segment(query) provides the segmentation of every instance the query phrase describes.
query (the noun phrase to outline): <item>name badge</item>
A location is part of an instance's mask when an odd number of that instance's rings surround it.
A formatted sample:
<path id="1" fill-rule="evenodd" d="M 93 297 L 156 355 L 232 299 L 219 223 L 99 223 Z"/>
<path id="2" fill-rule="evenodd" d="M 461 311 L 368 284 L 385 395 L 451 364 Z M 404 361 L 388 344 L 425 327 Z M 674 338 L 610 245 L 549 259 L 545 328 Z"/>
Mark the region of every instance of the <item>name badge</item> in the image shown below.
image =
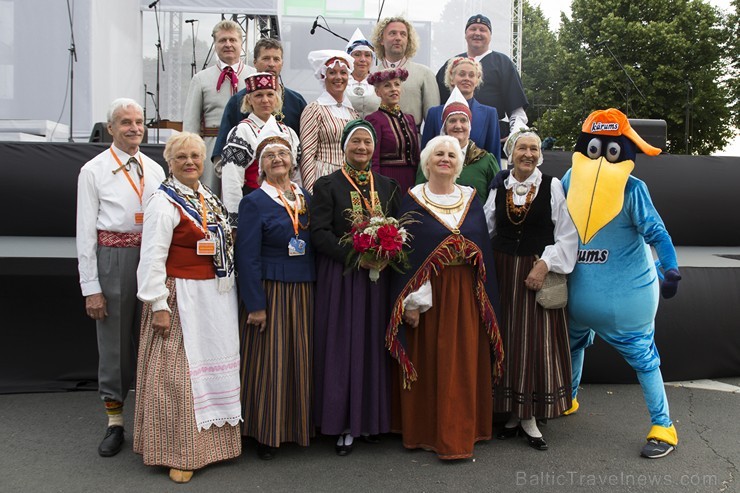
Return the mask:
<path id="1" fill-rule="evenodd" d="M 142 212 L 135 212 L 135 225 L 142 225 L 144 221 L 144 213 Z"/>
<path id="2" fill-rule="evenodd" d="M 305 255 L 306 244 L 305 241 L 294 237 L 289 242 L 288 248 L 288 252 L 289 256 L 298 256 Z"/>
<path id="3" fill-rule="evenodd" d="M 216 244 L 214 240 L 206 239 L 202 239 L 197 242 L 196 247 L 196 251 L 197 255 L 215 255 L 216 251 Z"/>

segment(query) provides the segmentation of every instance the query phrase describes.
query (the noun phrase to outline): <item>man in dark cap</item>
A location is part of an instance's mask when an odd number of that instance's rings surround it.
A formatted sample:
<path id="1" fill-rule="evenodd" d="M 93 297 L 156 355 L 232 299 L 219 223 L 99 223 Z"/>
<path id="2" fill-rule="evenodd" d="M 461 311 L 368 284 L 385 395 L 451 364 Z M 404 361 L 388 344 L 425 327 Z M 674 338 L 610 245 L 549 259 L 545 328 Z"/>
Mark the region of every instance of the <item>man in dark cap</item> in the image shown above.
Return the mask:
<path id="1" fill-rule="evenodd" d="M 489 47 L 491 39 L 491 24 L 490 19 L 482 14 L 476 14 L 469 18 L 466 24 L 465 35 L 467 46 L 467 52 L 458 55 L 473 58 L 481 63 L 483 70 L 483 83 L 475 90 L 475 99 L 482 104 L 495 107 L 501 119 L 508 115 L 509 122 L 508 126 L 502 122 L 501 129 L 502 139 L 509 134 L 508 127 L 513 132 L 526 125 L 528 120 L 525 112 L 528 102 L 523 89 L 520 76 L 510 58 L 503 53 L 492 51 Z M 446 101 L 451 93 L 444 83 L 446 64 L 436 73 L 436 78 L 439 89 L 441 101 Z"/>

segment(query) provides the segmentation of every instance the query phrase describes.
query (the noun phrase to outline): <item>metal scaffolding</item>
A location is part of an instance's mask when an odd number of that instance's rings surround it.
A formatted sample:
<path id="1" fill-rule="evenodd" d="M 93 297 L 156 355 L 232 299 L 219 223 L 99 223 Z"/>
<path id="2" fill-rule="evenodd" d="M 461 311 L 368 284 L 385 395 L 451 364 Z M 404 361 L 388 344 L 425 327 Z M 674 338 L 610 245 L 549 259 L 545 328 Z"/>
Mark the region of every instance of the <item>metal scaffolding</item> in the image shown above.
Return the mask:
<path id="1" fill-rule="evenodd" d="M 512 8 L 512 23 L 511 28 L 512 50 L 512 61 L 515 65 L 519 73 L 521 74 L 521 62 L 522 42 L 523 10 L 523 0 L 512 0 L 511 4 Z"/>

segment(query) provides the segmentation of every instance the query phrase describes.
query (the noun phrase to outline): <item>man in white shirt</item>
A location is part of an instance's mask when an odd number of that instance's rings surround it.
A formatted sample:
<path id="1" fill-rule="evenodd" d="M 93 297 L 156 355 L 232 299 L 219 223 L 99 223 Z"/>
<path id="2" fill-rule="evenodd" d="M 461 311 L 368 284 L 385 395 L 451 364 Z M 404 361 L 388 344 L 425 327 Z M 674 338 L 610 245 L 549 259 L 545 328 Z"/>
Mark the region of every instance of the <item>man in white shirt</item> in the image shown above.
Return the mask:
<path id="1" fill-rule="evenodd" d="M 216 174 L 210 157 L 215 143 L 225 106 L 231 97 L 245 87 L 244 79 L 256 70 L 241 61 L 242 29 L 236 21 L 224 20 L 215 25 L 212 33 L 217 60 L 215 65 L 199 72 L 193 77 L 190 83 L 183 116 L 183 130 L 199 134 L 204 138 L 207 148 L 204 170 L 201 180 L 218 195 L 220 190 L 220 181 Z"/>
<path id="2" fill-rule="evenodd" d="M 106 434 L 98 449 L 100 455 L 106 457 L 112 456 L 119 452 L 124 441 L 123 404 L 135 374 L 136 350 L 140 310 L 136 297 L 137 291 L 136 271 L 138 266 L 144 207 L 147 200 L 165 178 L 163 170 L 156 162 L 142 154 L 139 149 L 144 133 L 144 120 L 142 107 L 134 100 L 123 98 L 113 101 L 107 115 L 107 128 L 113 139 L 113 145 L 82 166 L 78 180 L 76 244 L 81 287 L 87 315 L 96 321 L 99 357 L 98 381 L 100 397 L 104 401 L 108 422 Z"/>
<path id="3" fill-rule="evenodd" d="M 480 62 L 483 70 L 483 83 L 476 89 L 474 97 L 479 103 L 496 108 L 500 119 L 508 117 L 509 125 L 501 124 L 501 135 L 502 139 L 509 135 L 509 127 L 512 133 L 526 126 L 528 120 L 525 112 L 528 102 L 523 89 L 521 79 L 511 59 L 504 54 L 494 51 L 489 48 L 491 40 L 491 23 L 489 18 L 481 14 L 477 14 L 470 17 L 466 23 L 465 38 L 467 45 L 467 51 L 456 56 L 467 56 Z M 442 101 L 446 101 L 450 95 L 450 90 L 445 86 L 444 81 L 447 62 L 437 72 L 436 79 Z"/>
<path id="4" fill-rule="evenodd" d="M 415 54 L 419 44 L 419 38 L 411 23 L 402 17 L 391 17 L 381 20 L 376 26 L 372 36 L 372 40 L 379 66 L 375 70 L 391 68 L 405 68 L 408 72 L 408 78 L 403 84 L 403 90 L 400 102 L 400 108 L 403 113 L 411 114 L 414 118 L 418 129 L 421 129 L 422 122 L 430 108 L 440 104 L 439 92 L 435 80 L 434 74 L 427 66 L 410 61 Z"/>

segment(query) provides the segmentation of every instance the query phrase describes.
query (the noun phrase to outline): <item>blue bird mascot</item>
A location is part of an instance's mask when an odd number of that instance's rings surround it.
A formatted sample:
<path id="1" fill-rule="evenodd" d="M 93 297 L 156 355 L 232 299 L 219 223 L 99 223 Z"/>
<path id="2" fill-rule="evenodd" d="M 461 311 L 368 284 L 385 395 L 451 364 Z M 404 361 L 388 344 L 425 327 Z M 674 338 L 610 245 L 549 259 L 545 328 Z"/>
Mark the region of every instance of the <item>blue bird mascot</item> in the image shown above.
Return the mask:
<path id="1" fill-rule="evenodd" d="M 651 418 L 652 425 L 641 453 L 644 458 L 661 458 L 672 452 L 678 443 L 677 433 L 672 423 L 660 368 L 660 358 L 654 341 L 655 323 L 659 294 L 669 299 L 676 294 L 680 277 L 674 246 L 662 220 L 654 206 L 644 182 L 632 176 L 637 148 L 653 157 L 662 151 L 646 143 L 631 127 L 626 116 L 616 109 L 594 111 L 584 122 L 572 160 L 572 166 L 562 180 L 567 196 L 567 206 L 579 234 L 578 262 L 569 278 L 569 330 L 572 364 L 573 405 L 565 414 L 577 412 L 579 405 L 576 396 L 582 373 L 585 349 L 592 344 L 595 333 L 616 349 L 636 372 Z M 650 247 L 655 249 L 659 263 L 654 262 Z M 659 266 L 664 270 L 663 281 L 659 284 Z"/>

